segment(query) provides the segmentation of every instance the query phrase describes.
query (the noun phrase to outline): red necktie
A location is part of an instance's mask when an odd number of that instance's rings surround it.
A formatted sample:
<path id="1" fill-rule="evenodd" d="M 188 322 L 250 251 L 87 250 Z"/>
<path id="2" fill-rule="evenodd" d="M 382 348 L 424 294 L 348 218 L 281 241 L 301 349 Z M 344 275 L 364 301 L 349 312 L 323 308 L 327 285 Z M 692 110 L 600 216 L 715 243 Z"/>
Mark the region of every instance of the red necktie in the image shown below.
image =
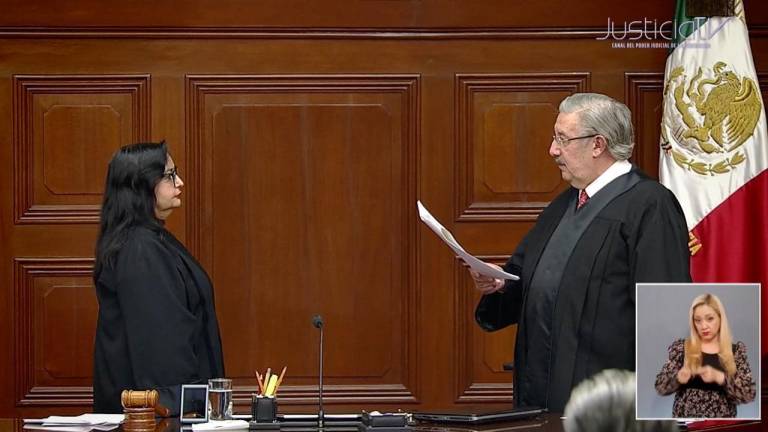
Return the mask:
<path id="1" fill-rule="evenodd" d="M 589 199 L 589 197 L 585 191 L 586 190 L 580 190 L 577 205 L 577 210 L 579 209 L 585 205 Z"/>

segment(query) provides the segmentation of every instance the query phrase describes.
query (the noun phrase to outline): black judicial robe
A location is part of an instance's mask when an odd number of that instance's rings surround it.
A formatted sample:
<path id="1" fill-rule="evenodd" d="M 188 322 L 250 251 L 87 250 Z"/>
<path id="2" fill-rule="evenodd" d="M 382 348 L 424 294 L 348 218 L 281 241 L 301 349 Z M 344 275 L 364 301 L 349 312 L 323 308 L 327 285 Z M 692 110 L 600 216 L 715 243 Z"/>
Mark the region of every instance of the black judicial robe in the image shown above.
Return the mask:
<path id="1" fill-rule="evenodd" d="M 476 309 L 476 320 L 483 329 L 491 332 L 518 323 L 515 353 L 515 398 L 519 406 L 529 405 L 544 406 L 555 412 L 562 412 L 573 387 L 583 380 L 604 369 L 614 368 L 635 370 L 635 282 L 690 282 L 688 238 L 687 228 L 681 207 L 671 191 L 634 168 L 630 172 L 615 179 L 593 197 L 588 206 L 615 182 L 623 183 L 618 190 L 591 219 L 567 257 L 560 282 L 555 290 L 552 308 L 542 316 L 532 316 L 532 311 L 543 309 L 529 302 L 532 281 L 548 242 L 568 211 L 575 207 L 579 190 L 571 187 L 558 196 L 541 214 L 536 223 L 504 266 L 505 270 L 521 277 L 520 281 L 507 281 L 503 292 L 483 296 Z M 528 340 L 527 334 L 542 321 L 548 326 L 550 340 Z M 546 356 L 538 355 L 544 345 L 548 347 Z M 527 359 L 535 359 L 534 364 L 527 364 Z"/>
<path id="2" fill-rule="evenodd" d="M 114 268 L 104 268 L 96 281 L 96 286 L 99 308 L 94 357 L 94 413 L 122 413 L 120 396 L 123 389 L 157 389 L 160 394 L 160 402 L 175 415 L 179 411 L 180 384 L 207 383 L 208 378 L 224 376 L 223 356 L 211 282 L 203 269 L 182 244 L 166 230 L 155 231 L 142 227 L 133 228 L 127 242 L 117 254 Z"/>

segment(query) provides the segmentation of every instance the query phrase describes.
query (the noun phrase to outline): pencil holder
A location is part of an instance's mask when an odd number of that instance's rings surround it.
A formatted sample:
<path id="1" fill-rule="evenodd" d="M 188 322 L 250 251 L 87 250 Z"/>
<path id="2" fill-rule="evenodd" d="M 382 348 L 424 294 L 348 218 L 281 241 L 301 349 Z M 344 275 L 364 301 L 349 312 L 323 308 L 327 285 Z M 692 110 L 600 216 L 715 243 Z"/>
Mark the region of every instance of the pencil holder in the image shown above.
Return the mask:
<path id="1" fill-rule="evenodd" d="M 251 413 L 253 421 L 257 423 L 275 423 L 277 420 L 277 406 L 278 406 L 276 398 L 271 396 L 266 397 L 258 395 L 254 395 L 252 399 Z"/>

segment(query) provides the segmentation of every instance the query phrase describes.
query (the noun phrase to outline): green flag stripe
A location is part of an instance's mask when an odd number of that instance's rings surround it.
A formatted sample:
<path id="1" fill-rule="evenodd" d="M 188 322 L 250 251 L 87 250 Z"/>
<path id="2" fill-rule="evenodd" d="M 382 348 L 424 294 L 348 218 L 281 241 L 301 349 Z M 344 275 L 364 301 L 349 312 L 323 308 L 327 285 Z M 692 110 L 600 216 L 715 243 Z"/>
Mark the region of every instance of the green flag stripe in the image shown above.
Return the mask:
<path id="1" fill-rule="evenodd" d="M 675 23 L 673 39 L 674 43 L 673 46 L 676 46 L 683 42 L 686 38 L 692 34 L 702 25 L 706 22 L 706 18 L 699 18 L 688 16 L 686 12 L 686 0 L 677 0 L 676 6 L 674 23 Z"/>

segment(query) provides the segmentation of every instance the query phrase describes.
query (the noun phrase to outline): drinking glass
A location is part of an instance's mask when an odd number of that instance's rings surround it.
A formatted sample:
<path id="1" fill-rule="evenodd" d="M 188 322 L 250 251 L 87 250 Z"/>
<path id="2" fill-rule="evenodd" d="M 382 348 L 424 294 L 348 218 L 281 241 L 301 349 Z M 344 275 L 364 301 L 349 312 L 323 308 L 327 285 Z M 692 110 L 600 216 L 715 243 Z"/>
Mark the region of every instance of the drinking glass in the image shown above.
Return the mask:
<path id="1" fill-rule="evenodd" d="M 209 420 L 214 421 L 231 419 L 233 411 L 232 388 L 232 380 L 225 378 L 215 378 L 208 381 L 209 391 Z"/>

